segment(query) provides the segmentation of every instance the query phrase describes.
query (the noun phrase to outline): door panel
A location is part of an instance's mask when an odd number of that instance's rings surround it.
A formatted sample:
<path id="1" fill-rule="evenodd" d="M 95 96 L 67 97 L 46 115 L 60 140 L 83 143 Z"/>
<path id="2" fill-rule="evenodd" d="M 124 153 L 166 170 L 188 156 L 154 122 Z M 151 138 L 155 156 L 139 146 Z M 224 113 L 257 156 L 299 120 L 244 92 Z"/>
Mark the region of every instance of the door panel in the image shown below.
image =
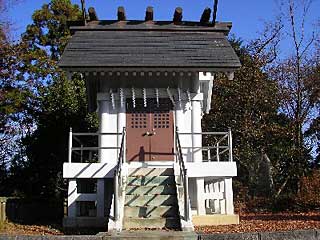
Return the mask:
<path id="1" fill-rule="evenodd" d="M 174 130 L 172 104 L 169 99 L 160 99 L 159 106 L 156 102 L 156 99 L 148 99 L 147 107 L 144 107 L 143 103 L 143 99 L 136 99 L 136 104 L 135 108 L 133 107 L 132 100 L 128 98 L 127 103 L 127 161 L 166 161 L 174 159 L 174 153 L 173 149 L 174 145 Z"/>
<path id="2" fill-rule="evenodd" d="M 153 135 L 151 138 L 151 148 L 152 152 L 150 157 L 152 161 L 172 161 L 174 158 L 174 134 L 173 136 L 174 131 L 173 116 L 172 106 L 170 100 L 163 102 L 159 108 L 154 108 L 156 109 L 153 113 L 151 117 L 152 131 Z"/>
<path id="3" fill-rule="evenodd" d="M 126 141 L 127 147 L 127 161 L 145 161 L 150 160 L 150 138 L 146 135 L 150 128 L 150 113 L 143 107 L 143 103 L 137 99 L 135 109 L 132 105 L 132 100 L 127 100 L 127 111 L 126 115 L 127 129 Z"/>

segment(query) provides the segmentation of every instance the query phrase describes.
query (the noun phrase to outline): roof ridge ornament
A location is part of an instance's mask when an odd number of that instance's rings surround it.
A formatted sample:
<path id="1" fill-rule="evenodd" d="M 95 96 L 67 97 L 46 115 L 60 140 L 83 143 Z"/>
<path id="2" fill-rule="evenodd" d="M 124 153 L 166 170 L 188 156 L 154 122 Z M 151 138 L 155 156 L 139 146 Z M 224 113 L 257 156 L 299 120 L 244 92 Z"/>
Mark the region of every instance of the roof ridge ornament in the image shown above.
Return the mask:
<path id="1" fill-rule="evenodd" d="M 118 21 L 126 21 L 126 19 L 125 8 L 123 6 L 119 6 L 121 7 L 118 7 L 117 18 L 118 16 Z"/>
<path id="2" fill-rule="evenodd" d="M 145 21 L 153 21 L 154 17 L 154 13 L 153 8 L 152 6 L 148 6 L 146 10 Z"/>
<path id="3" fill-rule="evenodd" d="M 85 0 L 81 0 L 81 6 L 83 21 L 86 26 L 86 24 L 87 18 L 85 4 Z"/>
<path id="4" fill-rule="evenodd" d="M 97 21 L 99 20 L 96 12 L 94 7 L 89 7 L 88 11 L 89 17 L 89 21 Z"/>
<path id="5" fill-rule="evenodd" d="M 218 5 L 218 0 L 214 0 L 213 13 L 213 23 L 212 21 L 214 27 L 216 24 L 217 13 Z"/>
<path id="6" fill-rule="evenodd" d="M 175 10 L 173 20 L 174 23 L 177 24 L 182 22 L 183 14 L 182 16 L 183 10 L 181 7 L 177 7 Z"/>
<path id="7" fill-rule="evenodd" d="M 211 14 L 211 8 L 207 7 L 206 7 L 203 12 L 201 17 L 200 22 L 202 24 L 208 24 L 210 20 Z"/>

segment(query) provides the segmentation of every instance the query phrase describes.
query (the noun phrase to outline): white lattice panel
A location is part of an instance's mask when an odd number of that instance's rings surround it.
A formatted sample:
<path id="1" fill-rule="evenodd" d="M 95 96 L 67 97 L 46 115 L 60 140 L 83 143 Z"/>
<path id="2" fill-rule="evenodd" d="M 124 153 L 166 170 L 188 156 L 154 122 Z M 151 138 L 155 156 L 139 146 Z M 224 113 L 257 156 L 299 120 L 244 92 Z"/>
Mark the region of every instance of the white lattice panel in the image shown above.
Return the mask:
<path id="1" fill-rule="evenodd" d="M 205 191 L 204 195 L 206 212 L 208 213 L 219 214 L 225 214 L 226 212 L 226 208 L 225 189 L 225 185 L 224 180 L 211 180 L 213 181 L 205 182 Z"/>

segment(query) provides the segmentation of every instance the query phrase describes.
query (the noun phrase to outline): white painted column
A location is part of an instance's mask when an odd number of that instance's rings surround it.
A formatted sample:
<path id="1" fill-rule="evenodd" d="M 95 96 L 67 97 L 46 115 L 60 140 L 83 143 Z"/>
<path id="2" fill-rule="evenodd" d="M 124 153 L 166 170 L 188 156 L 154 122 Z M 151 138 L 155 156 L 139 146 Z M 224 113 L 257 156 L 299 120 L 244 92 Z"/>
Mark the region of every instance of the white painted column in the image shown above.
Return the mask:
<path id="1" fill-rule="evenodd" d="M 199 100 L 192 100 L 192 117 L 191 121 L 192 127 L 192 136 L 193 156 L 193 162 L 202 162 L 202 149 L 201 151 L 202 143 L 202 135 L 196 133 L 200 133 L 202 132 L 201 123 L 201 104 Z"/>
<path id="2" fill-rule="evenodd" d="M 70 179 L 68 183 L 68 217 L 73 218 L 77 217 L 76 216 L 76 207 L 77 189 L 77 184 L 75 179 Z"/>
<path id="3" fill-rule="evenodd" d="M 196 186 L 197 204 L 197 215 L 206 215 L 205 205 L 204 190 L 204 178 L 197 178 L 196 181 Z"/>
<path id="4" fill-rule="evenodd" d="M 202 97 L 200 93 L 200 83 L 198 78 L 194 82 L 194 89 L 197 93 L 192 100 L 192 113 L 191 126 L 193 135 L 192 135 L 193 157 L 193 162 L 202 162 L 202 135 L 200 134 L 193 134 L 196 133 L 200 133 L 202 132 L 201 123 L 201 103 Z M 196 181 L 196 188 L 197 210 L 197 214 L 200 215 L 205 215 L 206 213 L 205 209 L 204 188 L 204 178 L 197 178 Z"/>
<path id="5" fill-rule="evenodd" d="M 119 101 L 117 105 L 118 107 L 117 124 L 117 132 L 121 134 L 123 132 L 123 128 L 126 127 L 126 105 L 125 100 L 124 98 L 124 103 L 122 107 L 120 102 Z M 120 149 L 122 140 L 122 135 L 118 135 L 118 146 Z M 119 149 L 118 151 L 118 157 L 119 155 Z"/>
<path id="6" fill-rule="evenodd" d="M 104 200 L 104 179 L 97 179 L 97 211 L 97 217 L 104 217 L 104 211 L 105 213 L 104 205 L 105 207 Z"/>
<path id="7" fill-rule="evenodd" d="M 112 105 L 110 101 L 104 100 L 100 100 L 99 103 L 99 132 L 102 133 L 116 133 L 117 131 L 117 110 L 112 108 Z M 99 161 L 102 163 L 113 163 L 113 164 L 117 162 L 117 149 L 101 149 L 103 150 L 99 150 Z M 102 147 L 111 147 L 116 148 L 117 146 L 117 136 L 115 135 L 104 135 L 99 137 L 99 146 Z"/>
<path id="8" fill-rule="evenodd" d="M 233 193 L 232 184 L 232 178 L 226 178 L 225 181 L 225 189 L 226 207 L 226 214 L 229 215 L 233 215 L 234 213 Z"/>
<path id="9" fill-rule="evenodd" d="M 108 124 L 110 124 L 108 121 L 109 103 L 108 101 L 102 100 L 100 101 L 99 102 L 99 132 L 102 133 L 106 133 L 108 130 Z M 108 155 L 108 151 L 103 149 L 101 150 L 99 150 L 99 162 L 104 162 Z M 107 145 L 108 136 L 99 136 L 99 146 L 102 147 L 106 147 Z"/>

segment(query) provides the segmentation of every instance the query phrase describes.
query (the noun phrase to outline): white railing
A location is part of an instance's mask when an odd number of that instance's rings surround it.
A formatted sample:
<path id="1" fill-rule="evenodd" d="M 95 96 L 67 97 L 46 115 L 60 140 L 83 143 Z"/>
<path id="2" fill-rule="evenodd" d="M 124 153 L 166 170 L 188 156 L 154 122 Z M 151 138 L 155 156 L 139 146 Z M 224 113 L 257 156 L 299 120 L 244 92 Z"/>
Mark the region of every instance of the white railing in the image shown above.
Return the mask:
<path id="1" fill-rule="evenodd" d="M 102 136 L 118 136 L 123 134 L 121 133 L 76 133 L 72 132 L 72 128 L 70 128 L 69 136 L 68 157 L 68 162 L 70 163 L 74 162 L 79 163 L 88 163 L 99 162 L 99 150 L 120 150 L 121 146 L 119 147 L 99 147 L 98 144 L 99 140 L 97 139 Z"/>
<path id="2" fill-rule="evenodd" d="M 179 138 L 179 134 L 177 130 L 176 133 L 176 160 L 179 166 L 179 177 L 180 181 L 179 185 L 182 187 L 183 191 L 184 212 L 184 219 L 185 221 L 189 221 L 190 220 L 190 216 L 189 207 L 190 209 L 189 202 L 188 183 L 188 178 L 187 171 L 183 158 L 180 141 Z"/>
<path id="3" fill-rule="evenodd" d="M 201 135 L 202 139 L 202 147 L 193 146 L 189 147 L 183 146 L 181 148 L 182 150 L 187 149 L 192 151 L 189 152 L 193 153 L 197 151 L 202 151 L 202 157 L 204 162 L 210 162 L 214 161 L 219 162 L 226 161 L 233 162 L 232 145 L 232 133 L 230 127 L 228 132 L 213 132 L 191 133 L 178 133 L 182 137 L 185 135 Z"/>
<path id="4" fill-rule="evenodd" d="M 126 129 L 124 128 L 122 133 L 122 137 L 120 149 L 119 153 L 118 162 L 115 170 L 114 179 L 114 214 L 115 222 L 120 220 L 121 219 L 120 212 L 121 214 L 119 203 L 119 199 L 123 198 L 122 193 L 123 195 L 123 184 L 124 184 L 122 180 L 123 178 L 123 166 L 125 162 L 125 157 L 124 159 L 125 153 L 125 141 Z"/>

